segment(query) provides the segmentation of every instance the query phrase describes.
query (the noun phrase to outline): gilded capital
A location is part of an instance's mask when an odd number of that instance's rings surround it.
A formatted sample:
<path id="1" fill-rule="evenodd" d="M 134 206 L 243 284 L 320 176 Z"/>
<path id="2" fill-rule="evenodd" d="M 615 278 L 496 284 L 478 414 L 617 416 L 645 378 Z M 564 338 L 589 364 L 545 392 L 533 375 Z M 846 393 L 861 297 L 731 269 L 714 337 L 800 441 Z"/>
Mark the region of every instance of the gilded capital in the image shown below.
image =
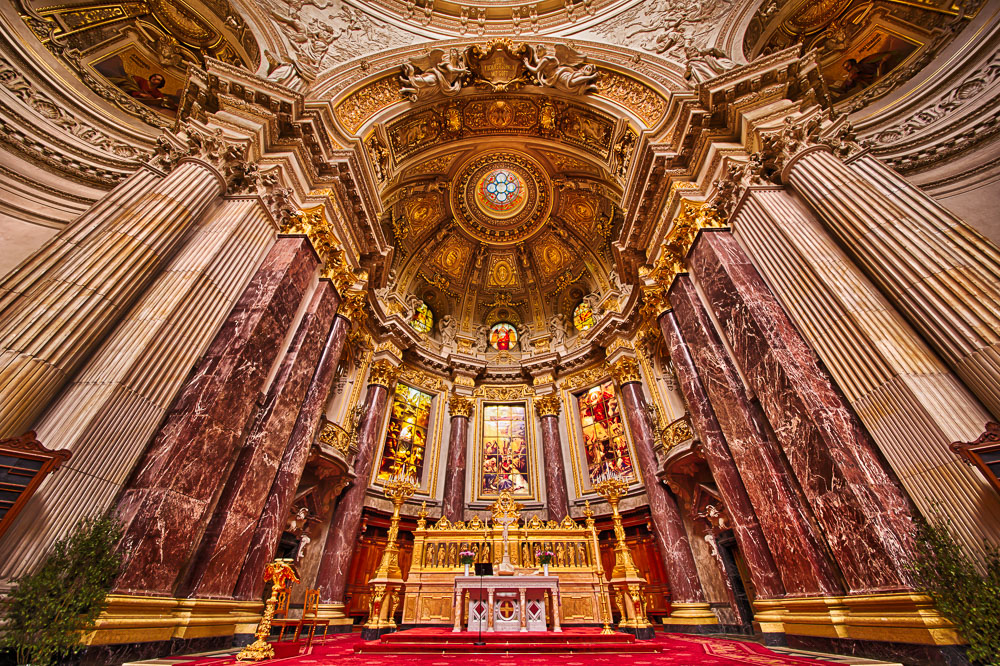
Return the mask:
<path id="1" fill-rule="evenodd" d="M 381 359 L 373 363 L 369 376 L 368 384 L 384 386 L 388 389 L 392 388 L 400 371 L 399 366 L 394 365 L 387 360 Z"/>
<path id="2" fill-rule="evenodd" d="M 452 393 L 449 398 L 449 411 L 452 417 L 458 416 L 471 417 L 474 410 L 474 401 L 465 397 Z"/>
<path id="3" fill-rule="evenodd" d="M 363 316 L 366 300 L 364 292 L 358 291 L 350 291 L 342 294 L 342 299 L 338 306 L 337 314 L 353 322 L 360 316 Z"/>
<path id="4" fill-rule="evenodd" d="M 610 366 L 612 373 L 620 386 L 629 383 L 642 381 L 639 365 L 635 359 L 631 357 L 623 357 Z"/>
<path id="5" fill-rule="evenodd" d="M 539 417 L 554 416 L 558 416 L 561 409 L 561 403 L 557 395 L 550 395 L 534 399 L 534 405 Z"/>

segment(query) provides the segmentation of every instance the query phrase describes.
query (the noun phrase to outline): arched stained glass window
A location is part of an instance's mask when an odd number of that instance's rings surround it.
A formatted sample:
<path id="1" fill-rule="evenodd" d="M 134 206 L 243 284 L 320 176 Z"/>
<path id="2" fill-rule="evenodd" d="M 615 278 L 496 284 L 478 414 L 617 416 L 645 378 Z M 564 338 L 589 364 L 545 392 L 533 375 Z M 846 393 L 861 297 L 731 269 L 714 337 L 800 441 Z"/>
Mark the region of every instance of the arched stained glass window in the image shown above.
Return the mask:
<path id="1" fill-rule="evenodd" d="M 590 306 L 587 302 L 583 301 L 575 309 L 573 315 L 573 323 L 575 328 L 579 331 L 585 331 L 593 327 L 595 323 L 593 313 Z"/>
<path id="2" fill-rule="evenodd" d="M 626 478 L 633 476 L 634 470 L 630 451 L 627 440 L 624 422 L 619 406 L 613 380 L 608 380 L 577 395 L 583 435 L 583 440 L 591 482 L 595 483 L 609 473 Z"/>
<path id="3" fill-rule="evenodd" d="M 403 476 L 419 480 L 423 472 L 424 454 L 426 446 L 432 396 L 417 389 L 397 382 L 392 409 L 377 478 L 383 481 L 396 476 Z"/>
<path id="4" fill-rule="evenodd" d="M 518 339 L 516 330 L 513 325 L 505 322 L 495 324 L 491 329 L 489 336 L 489 342 L 492 347 L 499 351 L 506 351 L 512 349 L 516 344 Z"/>
<path id="5" fill-rule="evenodd" d="M 434 318 L 432 310 L 426 304 L 422 303 L 415 311 L 412 319 L 410 323 L 413 329 L 422 333 L 426 333 L 432 331 Z"/>

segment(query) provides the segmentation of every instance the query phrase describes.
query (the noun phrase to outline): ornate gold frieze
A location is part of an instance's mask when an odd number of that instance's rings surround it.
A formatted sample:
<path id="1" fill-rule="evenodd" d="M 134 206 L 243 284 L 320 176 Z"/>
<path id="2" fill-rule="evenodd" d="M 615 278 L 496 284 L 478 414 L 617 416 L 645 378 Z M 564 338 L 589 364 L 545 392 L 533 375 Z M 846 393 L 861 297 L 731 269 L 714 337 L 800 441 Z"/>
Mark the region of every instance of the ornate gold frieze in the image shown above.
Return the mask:
<path id="1" fill-rule="evenodd" d="M 649 86 L 635 79 L 620 73 L 600 68 L 601 77 L 597 79 L 598 95 L 604 97 L 624 106 L 641 119 L 649 127 L 655 126 L 663 117 L 666 111 L 667 103 L 666 99 Z"/>
<path id="2" fill-rule="evenodd" d="M 642 378 L 639 366 L 636 360 L 631 357 L 624 357 L 611 365 L 612 374 L 620 385 L 635 382 L 641 382 Z"/>
<path id="3" fill-rule="evenodd" d="M 438 392 L 444 391 L 446 387 L 444 379 L 440 377 L 432 375 L 420 369 L 407 367 L 402 370 L 398 376 L 398 380 L 406 384 L 416 386 L 429 391 Z"/>
<path id="4" fill-rule="evenodd" d="M 499 386 L 493 386 L 487 385 L 477 387 L 474 392 L 474 397 L 490 400 L 511 400 L 522 399 L 526 397 L 533 397 L 535 393 L 533 388 L 525 384 L 517 384 L 519 385 Z"/>
<path id="5" fill-rule="evenodd" d="M 553 372 L 546 372 L 533 377 L 532 382 L 533 386 L 539 386 L 554 383 L 555 379 Z"/>
<path id="6" fill-rule="evenodd" d="M 379 385 L 391 389 L 395 383 L 398 375 L 400 371 L 400 367 L 394 365 L 385 359 L 380 359 L 372 364 L 369 376 L 369 385 Z"/>
<path id="7" fill-rule="evenodd" d="M 599 364 L 569 376 L 561 382 L 560 387 L 562 389 L 572 390 L 592 384 L 611 375 L 611 368 L 605 361 Z"/>
<path id="8" fill-rule="evenodd" d="M 615 352 L 621 349 L 624 349 L 630 351 L 634 351 L 634 346 L 630 341 L 624 338 L 618 337 L 613 340 L 606 348 L 606 355 L 611 356 Z"/>
<path id="9" fill-rule="evenodd" d="M 360 88 L 349 95 L 336 106 L 334 112 L 337 118 L 352 134 L 362 127 L 367 120 L 383 109 L 397 102 L 402 101 L 398 76 L 391 74 L 387 76 L 372 82 Z"/>
<path id="10" fill-rule="evenodd" d="M 680 210 L 668 235 L 661 247 L 661 251 L 652 270 L 645 275 L 664 291 L 668 291 L 678 275 L 686 271 L 686 257 L 698 234 L 702 229 L 713 228 L 726 228 L 727 224 L 725 219 L 717 209 L 707 202 L 693 202 L 682 198 L 680 205 Z M 651 300 L 657 297 L 655 293 L 650 296 Z"/>
<path id="11" fill-rule="evenodd" d="M 339 451 L 347 456 L 352 439 L 352 434 L 336 423 L 331 422 L 327 422 L 322 429 L 318 437 L 319 441 Z"/>
<path id="12" fill-rule="evenodd" d="M 473 377 L 462 375 L 457 375 L 453 380 L 453 385 L 471 388 L 475 388 L 475 381 Z"/>
<path id="13" fill-rule="evenodd" d="M 561 402 L 557 395 L 551 395 L 534 399 L 534 404 L 539 417 L 554 416 L 558 416 L 561 410 Z"/>
<path id="14" fill-rule="evenodd" d="M 458 416 L 471 417 L 474 410 L 474 401 L 468 398 L 453 393 L 450 395 L 448 405 L 451 416 Z"/>

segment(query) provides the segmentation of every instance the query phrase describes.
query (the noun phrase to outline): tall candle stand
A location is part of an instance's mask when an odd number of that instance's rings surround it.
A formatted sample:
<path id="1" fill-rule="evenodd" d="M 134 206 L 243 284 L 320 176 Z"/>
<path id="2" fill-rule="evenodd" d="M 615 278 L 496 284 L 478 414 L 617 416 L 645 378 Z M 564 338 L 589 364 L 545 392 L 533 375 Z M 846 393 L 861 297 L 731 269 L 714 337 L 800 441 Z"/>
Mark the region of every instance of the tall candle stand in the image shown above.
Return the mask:
<path id="1" fill-rule="evenodd" d="M 615 549 L 615 563 L 609 583 L 621 616 L 619 628 L 634 633 L 637 638 L 652 638 L 654 631 L 646 616 L 646 606 L 645 589 L 647 582 L 635 566 L 633 558 L 625 539 L 625 533 L 618 507 L 620 499 L 627 493 L 629 485 L 625 479 L 613 474 L 607 474 L 593 486 L 595 491 L 603 497 L 611 505 L 616 540 Z"/>
<path id="2" fill-rule="evenodd" d="M 415 479 L 405 475 L 395 475 L 383 484 L 385 495 L 393 504 L 393 511 L 386 546 L 379 565 L 369 583 L 370 594 L 369 609 L 369 617 L 362 631 L 362 637 L 366 640 L 373 640 L 386 633 L 390 633 L 396 630 L 397 626 L 394 620 L 395 612 L 399 604 L 403 585 L 402 572 L 399 566 L 399 548 L 397 542 L 401 508 L 407 499 L 413 495 L 419 487 Z"/>
<path id="3" fill-rule="evenodd" d="M 270 635 L 272 622 L 278 598 L 281 592 L 285 591 L 287 584 L 298 582 L 299 579 L 292 565 L 292 560 L 278 559 L 266 566 L 264 572 L 264 580 L 272 582 L 271 594 L 265 605 L 265 610 L 255 632 L 256 641 L 242 649 L 237 656 L 237 661 L 259 661 L 273 658 L 275 654 L 273 647 L 267 640 Z"/>

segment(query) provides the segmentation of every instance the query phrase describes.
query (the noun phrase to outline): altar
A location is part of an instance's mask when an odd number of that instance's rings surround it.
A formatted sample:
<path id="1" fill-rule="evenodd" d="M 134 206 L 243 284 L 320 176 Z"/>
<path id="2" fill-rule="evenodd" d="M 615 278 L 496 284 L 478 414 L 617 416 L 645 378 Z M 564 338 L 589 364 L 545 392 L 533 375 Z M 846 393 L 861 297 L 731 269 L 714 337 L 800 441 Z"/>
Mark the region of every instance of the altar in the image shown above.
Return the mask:
<path id="1" fill-rule="evenodd" d="M 489 631 L 488 622 L 493 618 L 493 631 L 520 631 L 523 618 L 525 631 L 542 631 L 575 625 L 605 625 L 612 621 L 610 599 L 600 556 L 597 532 L 588 507 L 585 511 L 585 524 L 578 523 L 568 516 L 561 521 L 543 521 L 537 517 L 521 519 L 518 505 L 511 500 L 509 493 L 504 493 L 494 506 L 490 520 L 450 521 L 445 515 L 430 525 L 423 510 L 414 532 L 413 559 L 404 584 L 403 624 L 409 626 L 439 626 L 479 630 L 479 622 L 486 622 L 483 631 Z M 474 563 L 492 563 L 499 575 L 483 577 L 483 595 L 479 595 L 480 578 L 468 575 L 459 553 L 472 552 Z M 543 565 L 538 556 L 540 552 L 552 552 L 547 576 L 543 575 Z"/>
<path id="2" fill-rule="evenodd" d="M 558 579 L 554 576 L 517 575 L 513 576 L 456 576 L 454 580 L 454 632 L 462 632 L 464 609 L 468 607 L 468 618 L 465 625 L 468 630 L 489 632 L 500 631 L 548 631 L 561 632 L 559 608 L 560 604 Z M 552 626 L 548 627 L 550 617 Z"/>

